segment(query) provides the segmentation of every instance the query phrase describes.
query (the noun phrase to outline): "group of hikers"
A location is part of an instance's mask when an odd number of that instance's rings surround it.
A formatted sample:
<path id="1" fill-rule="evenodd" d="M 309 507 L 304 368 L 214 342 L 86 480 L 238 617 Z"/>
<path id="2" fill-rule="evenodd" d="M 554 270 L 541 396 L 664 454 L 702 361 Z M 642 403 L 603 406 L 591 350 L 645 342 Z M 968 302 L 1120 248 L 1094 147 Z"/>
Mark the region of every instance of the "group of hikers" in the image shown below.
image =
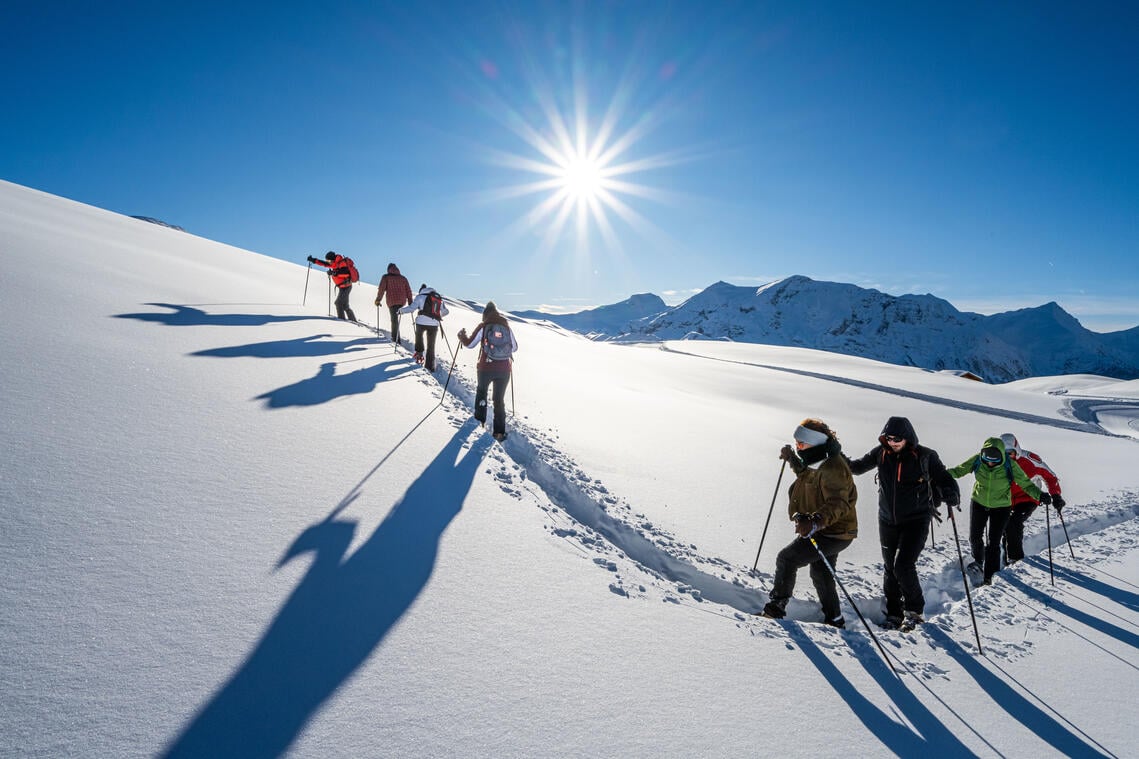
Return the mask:
<path id="1" fill-rule="evenodd" d="M 496 440 L 505 440 L 505 394 L 511 378 L 513 355 L 519 348 L 508 321 L 491 300 L 484 308 L 481 321 L 469 336 L 465 329 L 460 329 L 456 336 L 464 348 L 479 348 L 474 417 L 484 427 L 487 420 L 487 398 L 490 393 L 494 410 L 492 433 Z M 442 296 L 433 288 L 421 283 L 417 294 L 413 296 L 410 283 L 395 263 L 389 263 L 385 274 L 381 277 L 374 303 L 378 308 L 386 298 L 390 319 L 391 343 L 400 344 L 400 320 L 403 314 L 414 313 L 414 360 L 432 373 L 436 367 L 436 340 L 444 318 L 450 313 Z M 309 255 L 307 261 L 325 268 L 338 293 L 335 303 L 338 319 L 357 321 L 349 302 L 352 285 L 360 279 L 353 260 L 330 250 L 323 260 Z"/>
<path id="2" fill-rule="evenodd" d="M 833 571 L 838 556 L 858 535 L 855 476 L 877 469 L 878 524 L 884 568 L 885 628 L 909 631 L 922 622 L 925 602 L 916 565 L 935 518 L 940 521 L 939 505 L 946 505 L 950 520 L 961 505 L 957 479 L 972 473 L 975 479 L 971 496 L 968 538 L 973 558 L 967 569 L 974 584 L 991 585 L 993 576 L 1001 567 L 1023 559 L 1024 524 L 1041 502 L 1060 511 L 1065 505 L 1058 478 L 1036 453 L 1022 449 L 1012 433 L 986 439 L 979 452 L 957 466 L 946 468 L 935 450 L 920 444 L 912 423 L 905 417 L 889 417 L 874 448 L 853 461 L 844 454 L 835 431 L 820 419 L 806 418 L 794 432 L 795 447 L 785 445 L 779 455 L 797 476 L 790 490 L 788 512 L 798 537 L 778 553 L 772 588 L 762 614 L 775 619 L 784 618 L 799 569 L 808 565 L 827 625 L 845 628 Z M 1048 486 L 1045 492 L 1034 481 L 1037 477 Z"/>
<path id="3" fill-rule="evenodd" d="M 797 538 L 778 553 L 772 589 L 762 615 L 782 619 L 794 589 L 798 570 L 808 566 L 827 625 L 845 627 L 833 571 L 838 556 L 858 535 L 856 476 L 877 469 L 879 535 L 884 566 L 885 627 L 909 631 L 922 622 L 925 603 L 916 564 L 943 503 L 951 520 L 960 508 L 960 490 L 956 480 L 970 473 L 974 475 L 968 536 L 973 559 L 967 569 L 975 583 L 989 585 L 1000 567 L 1023 559 L 1024 524 L 1041 502 L 1059 511 L 1065 506 L 1057 476 L 1036 453 L 1022 449 L 1012 433 L 986 439 L 979 452 L 955 467 L 946 468 L 936 451 L 920 444 L 912 423 L 905 417 L 889 417 L 874 448 L 853 461 L 844 454 L 835 431 L 820 419 L 805 419 L 794 432 L 795 446 L 785 445 L 779 455 L 797 476 L 789 491 L 788 514 L 795 523 Z M 512 359 L 519 346 L 507 320 L 490 301 L 472 334 L 461 328 L 456 336 L 462 346 L 479 349 L 474 417 L 485 427 L 488 393 L 494 406 L 493 437 L 505 439 L 505 394 L 511 378 Z M 434 372 L 436 338 L 448 309 L 437 291 L 423 283 L 415 294 L 395 263 L 389 263 L 373 302 L 378 308 L 386 298 L 392 343 L 400 343 L 400 316 L 415 312 L 414 360 Z M 330 250 L 323 260 L 309 256 L 308 262 L 325 267 L 339 293 L 335 301 L 338 318 L 357 321 L 348 303 L 352 285 L 360 279 L 352 261 Z M 1048 486 L 1045 492 L 1036 483 L 1037 478 Z"/>

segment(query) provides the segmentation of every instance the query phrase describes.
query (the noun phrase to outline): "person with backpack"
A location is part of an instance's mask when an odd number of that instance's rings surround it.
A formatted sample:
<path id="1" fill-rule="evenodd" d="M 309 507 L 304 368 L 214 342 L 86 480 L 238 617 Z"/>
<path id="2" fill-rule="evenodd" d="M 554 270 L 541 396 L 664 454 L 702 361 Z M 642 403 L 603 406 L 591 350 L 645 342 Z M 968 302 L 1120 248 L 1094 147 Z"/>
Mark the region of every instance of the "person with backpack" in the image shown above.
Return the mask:
<path id="1" fill-rule="evenodd" d="M 475 400 L 475 418 L 481 425 L 485 425 L 487 416 L 487 400 L 488 388 L 493 387 L 492 395 L 494 410 L 493 437 L 500 441 L 506 437 L 505 422 L 505 393 L 511 378 L 512 357 L 519 347 L 507 320 L 497 309 L 493 301 L 486 303 L 482 316 L 482 320 L 469 337 L 464 328 L 456 336 L 465 347 L 471 348 L 478 344 L 477 385 Z"/>
<path id="2" fill-rule="evenodd" d="M 857 536 L 857 492 L 851 471 L 835 433 L 821 420 L 810 418 L 803 421 L 795 430 L 796 449 L 786 444 L 779 456 L 789 464 L 797 476 L 790 488 L 788 510 L 798 538 L 781 550 L 777 556 L 773 586 L 762 614 L 766 617 L 782 619 L 794 589 L 798 569 L 807 566 L 821 604 L 825 623 L 838 628 L 845 627 L 835 579 L 822 556 L 833 569 L 839 553 L 849 546 Z M 817 548 L 807 538 L 813 538 Z"/>
<path id="3" fill-rule="evenodd" d="M 983 444 L 981 451 L 955 467 L 948 469 L 949 474 L 958 479 L 971 472 L 975 478 L 971 501 L 969 537 L 973 558 L 967 569 L 975 576 L 981 574 L 984 585 L 991 585 L 991 578 L 1000 568 L 1000 543 L 1011 514 L 1013 485 L 1018 485 L 1030 498 L 1048 504 L 1052 503 L 1050 495 L 1041 491 L 1028 477 L 1017 463 L 1011 460 L 1007 454 L 1001 437 L 989 437 Z"/>
<path id="4" fill-rule="evenodd" d="M 1039 478 L 1047 484 L 1047 491 L 1051 498 L 1051 505 L 1059 512 L 1064 508 L 1065 502 L 1062 496 L 1060 483 L 1055 473 L 1042 459 L 1038 454 L 1020 448 L 1017 438 L 1012 433 L 1005 433 L 1001 437 L 1008 455 L 1034 483 Z M 1018 485 L 1014 483 L 1012 487 L 1012 508 L 1009 520 L 1004 532 L 1005 566 L 1011 564 L 1024 558 L 1023 540 L 1024 524 L 1038 506 L 1038 501 L 1032 498 Z"/>
<path id="5" fill-rule="evenodd" d="M 413 295 L 407 278 L 402 275 L 395 263 L 389 263 L 385 274 L 380 279 L 378 290 L 374 303 L 377 307 L 381 305 L 381 301 L 386 294 L 390 318 L 391 329 L 390 333 L 392 342 L 398 344 L 400 340 L 399 328 L 400 310 L 412 301 Z"/>
<path id="6" fill-rule="evenodd" d="M 333 251 L 328 251 L 323 261 L 308 255 L 307 262 L 326 267 L 327 272 L 338 291 L 335 303 L 338 319 L 356 321 L 355 315 L 349 304 L 349 299 L 352 286 L 359 278 L 358 272 L 351 259 L 340 255 Z"/>
<path id="7" fill-rule="evenodd" d="M 922 622 L 925 602 L 916 563 L 928 537 L 932 519 L 937 516 L 937 504 L 946 503 L 951 510 L 959 504 L 960 494 L 956 480 L 950 475 L 935 450 L 921 445 L 910 421 L 905 417 L 889 417 L 879 437 L 879 444 L 863 456 L 850 462 L 851 473 L 858 476 L 876 468 L 878 488 L 878 523 L 884 567 L 883 585 L 886 618 L 885 627 L 909 631 Z"/>
<path id="8" fill-rule="evenodd" d="M 425 284 L 421 284 L 418 294 L 410 304 L 400 309 L 400 313 L 418 312 L 415 318 L 415 361 L 424 365 L 427 370 L 433 372 L 435 368 L 435 344 L 441 321 L 449 312 L 440 294 Z M 424 343 L 426 337 L 426 354 Z"/>

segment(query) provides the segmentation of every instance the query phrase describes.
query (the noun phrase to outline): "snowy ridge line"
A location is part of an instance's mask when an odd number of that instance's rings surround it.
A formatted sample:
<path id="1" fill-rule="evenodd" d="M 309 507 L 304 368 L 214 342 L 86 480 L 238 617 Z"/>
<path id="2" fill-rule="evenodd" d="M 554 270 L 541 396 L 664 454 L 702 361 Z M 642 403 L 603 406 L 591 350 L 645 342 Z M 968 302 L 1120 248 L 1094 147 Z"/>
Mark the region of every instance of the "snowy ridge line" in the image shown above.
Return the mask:
<path id="1" fill-rule="evenodd" d="M 1093 420 L 1069 421 L 961 401 L 886 386 L 870 382 L 804 370 L 703 355 L 661 345 L 661 351 L 707 360 L 746 366 L 813 378 L 842 384 L 973 412 L 1012 419 L 1018 421 L 1074 431 L 1113 437 L 1125 437 L 1107 431 Z"/>

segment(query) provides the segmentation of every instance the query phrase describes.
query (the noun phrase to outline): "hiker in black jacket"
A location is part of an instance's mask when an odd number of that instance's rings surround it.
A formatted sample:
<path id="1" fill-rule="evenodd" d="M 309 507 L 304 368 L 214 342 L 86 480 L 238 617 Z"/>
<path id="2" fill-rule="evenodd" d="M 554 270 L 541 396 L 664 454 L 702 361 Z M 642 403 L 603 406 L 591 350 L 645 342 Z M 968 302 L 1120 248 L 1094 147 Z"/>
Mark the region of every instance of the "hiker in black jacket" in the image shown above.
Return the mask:
<path id="1" fill-rule="evenodd" d="M 877 467 L 877 480 L 879 487 L 879 509 L 878 520 L 884 567 L 883 587 L 886 601 L 886 626 L 910 629 L 923 621 L 924 598 L 916 568 L 916 562 L 927 539 L 932 518 L 937 514 L 937 504 L 944 502 L 952 509 L 960 503 L 959 487 L 934 450 L 920 445 L 912 424 L 906 417 L 891 417 L 886 423 L 879 438 L 879 444 L 862 457 L 850 462 L 851 471 L 857 476 Z"/>

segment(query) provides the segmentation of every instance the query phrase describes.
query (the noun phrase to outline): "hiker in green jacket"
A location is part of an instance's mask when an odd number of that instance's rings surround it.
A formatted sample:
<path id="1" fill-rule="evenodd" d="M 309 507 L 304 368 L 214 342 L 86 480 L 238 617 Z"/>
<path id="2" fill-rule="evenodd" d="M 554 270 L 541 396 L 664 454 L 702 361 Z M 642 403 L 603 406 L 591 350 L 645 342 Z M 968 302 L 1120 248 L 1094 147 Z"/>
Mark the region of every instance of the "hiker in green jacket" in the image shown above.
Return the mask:
<path id="1" fill-rule="evenodd" d="M 1030 497 L 1047 505 L 1051 503 L 1050 495 L 1042 491 L 1031 481 L 1018 464 L 1007 455 L 1004 443 L 999 436 L 986 439 L 980 452 L 959 465 L 948 469 L 949 474 L 958 479 L 971 472 L 975 478 L 971 499 L 970 527 L 969 536 L 973 559 L 968 568 L 973 573 L 980 573 L 982 569 L 978 562 L 983 560 L 983 584 L 990 585 L 992 576 L 1000 567 L 1000 549 L 1002 536 L 1011 515 L 1012 503 L 1012 486 L 1014 482 Z"/>

